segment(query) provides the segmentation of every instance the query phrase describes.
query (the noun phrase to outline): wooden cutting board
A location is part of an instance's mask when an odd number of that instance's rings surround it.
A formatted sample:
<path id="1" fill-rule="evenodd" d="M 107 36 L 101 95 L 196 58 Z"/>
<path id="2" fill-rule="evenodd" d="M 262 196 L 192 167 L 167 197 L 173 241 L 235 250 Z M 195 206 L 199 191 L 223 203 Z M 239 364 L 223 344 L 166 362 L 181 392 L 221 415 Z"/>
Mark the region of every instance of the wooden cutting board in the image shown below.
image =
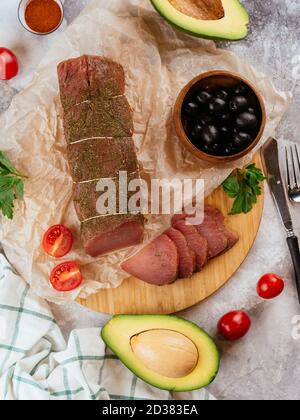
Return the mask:
<path id="1" fill-rule="evenodd" d="M 226 283 L 239 268 L 247 256 L 255 240 L 260 224 L 263 212 L 264 196 L 262 195 L 254 209 L 248 214 L 227 217 L 226 224 L 239 234 L 240 240 L 236 246 L 226 253 L 210 261 L 201 273 L 196 274 L 190 279 L 178 280 L 173 284 L 161 287 L 149 285 L 135 278 L 126 279 L 119 288 L 115 289 L 104 290 L 84 300 L 79 298 L 78 302 L 92 310 L 109 314 L 169 314 L 183 310 L 198 303 L 214 293 Z M 207 203 L 215 206 L 227 215 L 232 205 L 232 200 L 223 192 L 222 188 L 218 188 L 207 200 Z M 256 164 L 261 167 L 261 158 L 257 155 L 255 159 Z"/>

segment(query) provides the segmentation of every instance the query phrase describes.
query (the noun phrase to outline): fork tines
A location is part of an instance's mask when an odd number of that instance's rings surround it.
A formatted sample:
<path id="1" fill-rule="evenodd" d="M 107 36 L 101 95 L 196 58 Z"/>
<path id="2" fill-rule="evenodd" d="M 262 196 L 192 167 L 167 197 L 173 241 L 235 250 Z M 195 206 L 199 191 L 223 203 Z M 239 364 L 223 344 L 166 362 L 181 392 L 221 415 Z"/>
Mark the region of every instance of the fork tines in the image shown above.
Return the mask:
<path id="1" fill-rule="evenodd" d="M 287 177 L 287 181 L 288 191 L 290 199 L 293 199 L 294 193 L 299 193 L 300 187 L 300 157 L 297 145 L 286 146 L 286 157 Z"/>

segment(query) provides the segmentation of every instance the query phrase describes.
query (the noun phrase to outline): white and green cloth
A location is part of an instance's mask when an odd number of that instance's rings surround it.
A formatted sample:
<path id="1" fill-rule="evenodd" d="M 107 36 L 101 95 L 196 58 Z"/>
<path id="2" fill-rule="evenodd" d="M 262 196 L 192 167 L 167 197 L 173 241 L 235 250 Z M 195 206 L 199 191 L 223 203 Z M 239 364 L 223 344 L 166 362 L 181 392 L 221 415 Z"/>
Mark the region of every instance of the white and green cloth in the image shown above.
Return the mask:
<path id="1" fill-rule="evenodd" d="M 29 286 L 16 274 L 8 263 L 5 257 L 1 253 L 0 258 L 0 400 L 140 400 L 162 400 L 173 399 L 210 400 L 214 398 L 204 389 L 190 394 L 171 395 L 167 392 L 159 390 L 148 385 L 138 379 L 112 354 L 108 351 L 100 337 L 100 329 L 92 329 L 74 330 L 71 334 L 67 344 L 46 302 L 39 298 L 31 291 Z"/>

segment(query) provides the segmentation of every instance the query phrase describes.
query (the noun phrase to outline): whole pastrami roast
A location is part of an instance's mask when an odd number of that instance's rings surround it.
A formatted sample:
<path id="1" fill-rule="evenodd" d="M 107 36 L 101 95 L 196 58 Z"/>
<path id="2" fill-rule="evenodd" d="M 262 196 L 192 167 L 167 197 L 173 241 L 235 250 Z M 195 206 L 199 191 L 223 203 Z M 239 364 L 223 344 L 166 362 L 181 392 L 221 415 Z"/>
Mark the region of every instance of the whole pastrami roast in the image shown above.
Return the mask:
<path id="1" fill-rule="evenodd" d="M 139 178 L 138 163 L 133 138 L 133 122 L 131 108 L 125 96 L 125 74 L 121 65 L 103 57 L 86 55 L 78 58 L 68 60 L 59 64 L 58 73 L 61 101 L 63 108 L 63 120 L 66 140 L 68 144 L 67 151 L 71 174 L 74 182 L 73 190 L 75 207 L 78 217 L 81 222 L 81 234 L 85 249 L 88 254 L 95 257 L 142 243 L 144 234 L 144 216 L 136 214 L 119 214 L 116 207 L 116 214 L 99 214 L 97 208 L 97 193 L 96 188 L 98 181 L 104 178 L 116 180 L 117 185 L 120 170 L 127 172 L 130 180 L 133 176 Z"/>

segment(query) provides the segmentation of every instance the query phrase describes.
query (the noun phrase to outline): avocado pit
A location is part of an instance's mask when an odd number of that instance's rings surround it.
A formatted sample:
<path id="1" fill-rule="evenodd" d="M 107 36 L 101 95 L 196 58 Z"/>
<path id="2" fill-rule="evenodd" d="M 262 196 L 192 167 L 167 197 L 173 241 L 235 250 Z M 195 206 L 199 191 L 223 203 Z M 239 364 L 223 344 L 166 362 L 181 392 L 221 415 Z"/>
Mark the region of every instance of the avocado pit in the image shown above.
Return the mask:
<path id="1" fill-rule="evenodd" d="M 225 15 L 224 9 L 221 0 L 168 0 L 170 4 L 180 12 L 190 17 L 202 20 L 217 20 L 222 19 Z"/>
<path id="2" fill-rule="evenodd" d="M 194 370 L 197 365 L 199 357 L 198 350 L 195 344 L 188 338 L 184 335 L 178 332 L 164 329 L 156 329 L 142 332 L 132 337 L 131 336 L 130 344 L 133 352 L 138 359 L 150 370 L 160 375 L 170 378 L 181 378 L 187 376 Z"/>

